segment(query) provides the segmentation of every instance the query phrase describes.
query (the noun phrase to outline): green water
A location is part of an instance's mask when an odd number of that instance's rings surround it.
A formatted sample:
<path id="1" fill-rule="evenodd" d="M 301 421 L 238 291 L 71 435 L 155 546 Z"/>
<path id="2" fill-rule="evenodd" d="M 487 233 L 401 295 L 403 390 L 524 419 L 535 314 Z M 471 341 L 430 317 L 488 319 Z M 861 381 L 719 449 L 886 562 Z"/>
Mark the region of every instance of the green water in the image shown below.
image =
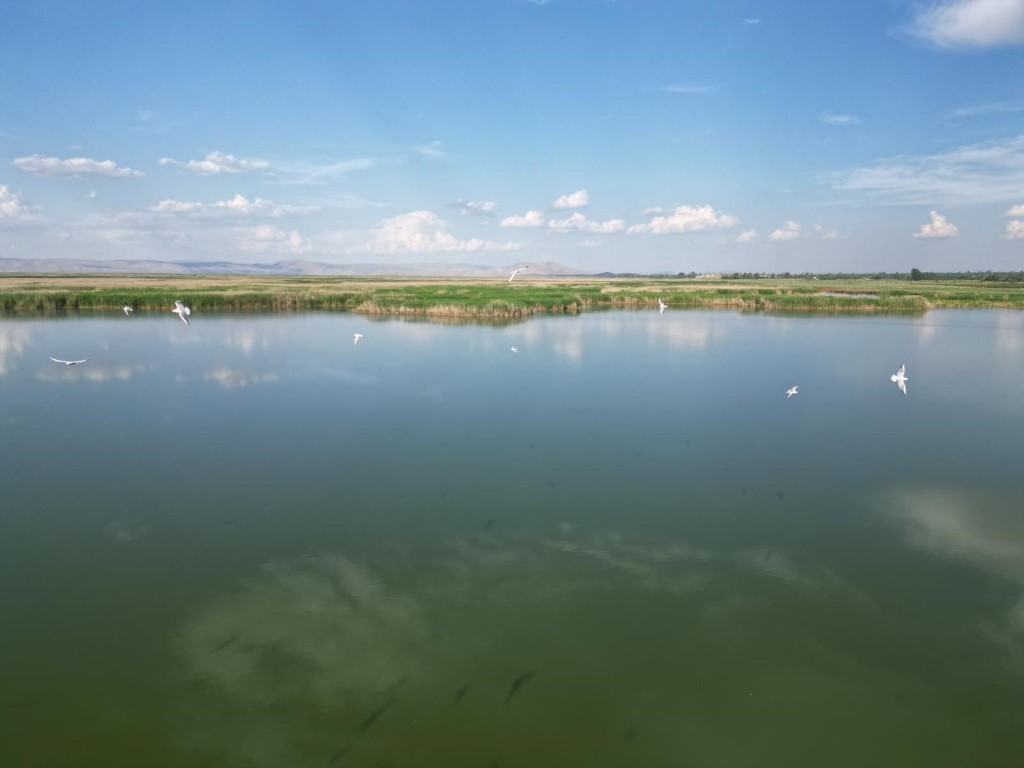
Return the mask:
<path id="1" fill-rule="evenodd" d="M 1024 710 L 1024 450 L 1024 313 L 945 311 L 918 317 L 787 318 L 703 312 L 596 313 L 497 327 L 372 320 L 347 314 L 194 316 L 189 328 L 169 313 L 0 321 L 0 766 L 316 766 L 413 767 L 1018 766 Z M 905 362 L 909 394 L 904 397 L 888 377 Z M 49 356 L 90 361 L 67 369 Z"/>

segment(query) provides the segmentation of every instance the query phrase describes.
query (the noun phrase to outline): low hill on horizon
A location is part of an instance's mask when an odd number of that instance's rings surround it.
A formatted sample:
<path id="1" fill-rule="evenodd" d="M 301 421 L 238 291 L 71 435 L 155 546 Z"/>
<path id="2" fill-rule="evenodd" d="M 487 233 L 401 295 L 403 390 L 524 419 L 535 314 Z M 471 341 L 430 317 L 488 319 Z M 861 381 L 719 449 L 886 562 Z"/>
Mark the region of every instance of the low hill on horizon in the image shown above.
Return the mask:
<path id="1" fill-rule="evenodd" d="M 302 260 L 292 260 L 269 263 L 133 260 L 33 259 L 0 258 L 0 274 L 26 273 L 31 274 L 126 274 L 207 275 L 381 276 L 462 277 L 496 277 L 506 275 L 515 267 L 526 265 L 529 269 L 521 274 L 520 279 L 533 275 L 547 277 L 589 276 L 590 273 L 553 262 L 536 262 L 518 261 L 510 266 L 432 263 L 381 264 L 368 263 L 340 264 Z"/>

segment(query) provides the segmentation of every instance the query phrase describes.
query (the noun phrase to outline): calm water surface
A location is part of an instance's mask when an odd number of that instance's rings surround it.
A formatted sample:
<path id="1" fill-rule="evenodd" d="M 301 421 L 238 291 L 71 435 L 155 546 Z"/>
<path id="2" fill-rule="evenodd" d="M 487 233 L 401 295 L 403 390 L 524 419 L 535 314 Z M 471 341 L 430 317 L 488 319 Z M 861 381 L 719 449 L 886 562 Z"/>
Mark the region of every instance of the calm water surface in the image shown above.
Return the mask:
<path id="1" fill-rule="evenodd" d="M 1019 766 L 1024 718 L 1024 389 L 1024 313 L 942 311 L 919 318 L 787 318 L 700 312 L 598 313 L 495 327 L 370 320 L 347 314 L 194 316 L 191 328 L 167 313 L 0 321 L 0 766 L 472 767 Z M 908 397 L 888 379 L 901 362 L 907 365 Z M 91 360 L 69 369 L 48 361 L 50 356 Z"/>

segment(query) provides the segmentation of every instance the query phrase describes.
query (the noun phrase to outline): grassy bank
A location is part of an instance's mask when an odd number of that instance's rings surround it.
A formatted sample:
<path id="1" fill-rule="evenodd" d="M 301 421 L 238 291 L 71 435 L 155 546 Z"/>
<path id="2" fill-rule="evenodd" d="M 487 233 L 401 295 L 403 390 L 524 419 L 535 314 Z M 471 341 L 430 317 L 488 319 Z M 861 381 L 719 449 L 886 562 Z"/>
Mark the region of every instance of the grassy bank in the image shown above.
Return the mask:
<path id="1" fill-rule="evenodd" d="M 784 313 L 922 313 L 936 307 L 987 308 L 1024 308 L 1024 284 L 850 279 L 833 281 L 801 278 L 778 278 L 753 280 L 623 279 L 526 279 L 509 284 L 504 280 L 397 278 L 186 276 L 22 276 L 0 276 L 0 311 L 10 314 L 119 309 L 127 303 L 141 310 L 169 310 L 179 298 L 199 312 L 333 310 L 370 314 L 460 318 L 517 318 L 539 313 L 571 313 L 600 308 L 652 308 L 661 297 L 671 308 L 715 308 Z"/>

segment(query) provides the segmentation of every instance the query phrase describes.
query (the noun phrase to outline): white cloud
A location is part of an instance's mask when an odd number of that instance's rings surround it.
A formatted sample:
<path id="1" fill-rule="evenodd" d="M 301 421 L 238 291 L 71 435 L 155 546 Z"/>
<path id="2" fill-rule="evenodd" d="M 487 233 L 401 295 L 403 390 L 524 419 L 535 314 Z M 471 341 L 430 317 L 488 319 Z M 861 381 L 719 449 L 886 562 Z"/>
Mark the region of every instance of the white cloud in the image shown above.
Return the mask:
<path id="1" fill-rule="evenodd" d="M 459 240 L 448 231 L 449 225 L 430 211 L 420 210 L 397 216 L 383 221 L 380 227 L 374 230 L 374 237 L 362 250 L 379 253 L 421 253 L 447 251 L 471 252 L 476 251 L 512 251 L 524 247 L 523 243 L 508 242 L 502 243 L 475 238 L 467 240 Z"/>
<path id="2" fill-rule="evenodd" d="M 663 92 L 677 94 L 684 94 L 703 95 L 717 92 L 718 87 L 713 85 L 675 84 L 661 86 L 660 90 Z"/>
<path id="3" fill-rule="evenodd" d="M 210 203 L 190 202 L 167 199 L 150 208 L 151 211 L 162 214 L 178 214 L 208 217 L 219 216 L 264 216 L 275 217 L 287 214 L 308 212 L 316 208 L 279 204 L 260 198 L 250 200 L 237 193 L 232 199 Z"/>
<path id="4" fill-rule="evenodd" d="M 466 215 L 489 216 L 493 215 L 496 205 L 494 201 L 482 202 L 476 202 L 459 199 L 449 205 L 451 207 L 459 209 L 461 213 Z"/>
<path id="5" fill-rule="evenodd" d="M 653 216 L 663 214 L 666 210 L 659 206 L 655 206 L 644 210 L 642 214 L 646 216 Z"/>
<path id="6" fill-rule="evenodd" d="M 150 208 L 150 210 L 160 213 L 189 213 L 202 211 L 207 204 L 196 202 L 186 202 L 167 199 Z"/>
<path id="7" fill-rule="evenodd" d="M 440 141 L 434 141 L 425 145 L 420 145 L 413 147 L 413 151 L 421 156 L 433 159 L 440 159 L 445 157 L 445 153 L 440 149 L 441 143 Z"/>
<path id="8" fill-rule="evenodd" d="M 747 230 L 740 233 L 737 238 L 737 242 L 744 243 L 751 242 L 756 239 L 757 234 L 756 230 Z"/>
<path id="9" fill-rule="evenodd" d="M 576 244 L 577 247 L 589 248 L 600 247 L 604 246 L 606 243 L 606 241 L 598 240 L 584 240 L 577 243 Z"/>
<path id="10" fill-rule="evenodd" d="M 64 160 L 54 157 L 47 157 L 38 154 L 16 159 L 11 163 L 23 171 L 50 178 L 67 178 L 90 177 L 121 178 L 143 176 L 141 172 L 125 167 L 119 167 L 113 160 L 98 161 L 87 158 L 72 158 Z"/>
<path id="11" fill-rule="evenodd" d="M 531 210 L 521 216 L 510 216 L 501 221 L 500 226 L 503 227 L 528 228 L 536 228 L 544 226 L 545 222 L 543 215 L 539 211 Z"/>
<path id="12" fill-rule="evenodd" d="M 950 113 L 950 116 L 955 118 L 994 114 L 1014 113 L 1024 111 L 1024 102 L 991 102 L 993 103 L 982 104 L 959 108 Z"/>
<path id="13" fill-rule="evenodd" d="M 778 228 L 768 235 L 769 239 L 775 241 L 787 241 L 799 238 L 803 235 L 802 229 L 799 223 L 792 221 L 787 221 L 783 226 Z"/>
<path id="14" fill-rule="evenodd" d="M 215 151 L 208 154 L 201 160 L 180 161 L 169 158 L 162 158 L 157 162 L 161 165 L 173 165 L 182 167 L 189 171 L 202 175 L 216 175 L 226 173 L 235 173 L 269 167 L 269 163 L 261 160 L 250 160 Z"/>
<path id="15" fill-rule="evenodd" d="M 21 195 L 12 190 L 6 185 L 0 183 L 0 219 L 26 219 L 32 216 L 31 208 L 23 203 Z"/>
<path id="16" fill-rule="evenodd" d="M 299 185 L 304 184 L 312 185 L 332 183 L 356 171 L 365 170 L 375 166 L 378 162 L 371 158 L 357 158 L 350 160 L 316 163 L 294 161 L 281 163 L 275 162 L 274 168 L 275 172 L 270 173 L 274 181 L 281 184 Z"/>
<path id="17" fill-rule="evenodd" d="M 1015 219 L 1008 222 L 1006 226 L 1006 232 L 1003 239 L 1008 240 L 1024 240 L 1024 220 L 1020 219 Z"/>
<path id="18" fill-rule="evenodd" d="M 310 248 L 310 244 L 295 230 L 285 231 L 269 225 L 259 225 L 242 233 L 243 239 L 240 246 L 243 251 L 254 253 L 274 252 L 288 254 L 298 254 L 307 252 Z"/>
<path id="19" fill-rule="evenodd" d="M 1018 199 L 1024 186 L 1024 134 L 1007 139 L 956 148 L 943 154 L 899 157 L 880 161 L 874 165 L 825 174 L 824 179 L 833 183 L 837 189 L 858 191 L 899 204 L 920 204 L 924 205 L 999 202 Z"/>
<path id="20" fill-rule="evenodd" d="M 845 126 L 853 125 L 861 122 L 860 118 L 853 115 L 823 112 L 819 117 L 820 122 L 828 125 Z"/>
<path id="21" fill-rule="evenodd" d="M 956 226 L 948 222 L 946 218 L 933 210 L 930 213 L 930 222 L 921 226 L 920 230 L 912 236 L 916 238 L 938 238 L 955 237 L 959 234 Z"/>
<path id="22" fill-rule="evenodd" d="M 1024 217 L 1024 204 L 1020 204 L 1012 207 L 1004 214 L 1004 216 L 1011 217 Z"/>
<path id="23" fill-rule="evenodd" d="M 586 207 L 589 203 L 589 196 L 586 190 L 582 189 L 571 194 L 560 196 L 553 204 L 553 208 L 558 209 L 576 209 Z"/>
<path id="24" fill-rule="evenodd" d="M 760 18 L 747 18 L 743 20 L 745 25 L 758 25 L 762 22 Z"/>
<path id="25" fill-rule="evenodd" d="M 84 198 L 89 199 L 96 199 L 97 195 L 97 194 L 96 190 L 91 190 L 91 191 L 83 196 Z"/>
<path id="26" fill-rule="evenodd" d="M 813 232 L 823 240 L 831 241 L 839 239 L 839 234 L 837 230 L 826 230 L 821 224 L 815 224 L 813 227 Z"/>
<path id="27" fill-rule="evenodd" d="M 664 234 L 698 232 L 716 229 L 728 229 L 739 223 L 736 217 L 714 210 L 711 205 L 695 206 L 684 205 L 676 207 L 672 213 L 654 217 L 648 224 L 636 225 L 629 228 L 628 234 Z"/>
<path id="28" fill-rule="evenodd" d="M 914 33 L 942 47 L 991 47 L 1024 43 L 1024 3 L 1019 0 L 949 0 L 924 9 L 916 17 L 913 28 Z"/>
<path id="29" fill-rule="evenodd" d="M 569 232 L 582 232 L 598 234 L 615 234 L 623 231 L 625 227 L 622 219 L 614 219 L 603 222 L 590 221 L 581 213 L 577 212 L 572 214 L 568 218 L 561 220 L 552 220 L 548 222 L 548 226 L 551 230 L 564 233 Z"/>

